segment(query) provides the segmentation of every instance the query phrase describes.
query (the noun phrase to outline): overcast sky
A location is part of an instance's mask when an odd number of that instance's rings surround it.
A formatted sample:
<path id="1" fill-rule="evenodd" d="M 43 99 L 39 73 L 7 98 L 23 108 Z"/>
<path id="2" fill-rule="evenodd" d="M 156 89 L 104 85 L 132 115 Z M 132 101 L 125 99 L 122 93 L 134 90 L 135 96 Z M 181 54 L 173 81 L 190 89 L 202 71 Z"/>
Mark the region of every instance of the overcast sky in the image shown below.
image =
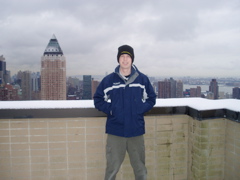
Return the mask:
<path id="1" fill-rule="evenodd" d="M 11 71 L 11 76 L 20 70 L 25 71 L 40 72 L 41 58 L 46 46 L 54 33 L 66 58 L 68 76 L 83 75 L 101 75 L 112 72 L 117 64 L 117 49 L 120 45 L 127 44 L 133 46 L 135 53 L 135 64 L 140 71 L 150 76 L 189 76 L 228 77 L 240 75 L 240 0 L 235 0 L 0 0 L 0 55 L 4 55 L 7 65 L 7 69 Z"/>

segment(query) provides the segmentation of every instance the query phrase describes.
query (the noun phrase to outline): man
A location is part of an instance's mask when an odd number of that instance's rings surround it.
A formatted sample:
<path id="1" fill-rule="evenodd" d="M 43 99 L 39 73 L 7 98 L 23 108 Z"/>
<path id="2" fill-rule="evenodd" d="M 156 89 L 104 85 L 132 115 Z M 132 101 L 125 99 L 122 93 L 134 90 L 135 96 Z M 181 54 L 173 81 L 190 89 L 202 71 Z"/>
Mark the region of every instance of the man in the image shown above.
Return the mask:
<path id="1" fill-rule="evenodd" d="M 147 76 L 143 74 L 133 65 L 134 59 L 134 51 L 132 47 L 127 45 L 123 45 L 118 48 L 117 60 L 119 64 L 116 68 L 115 71 L 104 78 L 99 85 L 94 96 L 94 104 L 97 109 L 107 114 L 106 131 L 107 135 L 106 154 L 107 163 L 105 175 L 105 180 L 115 180 L 117 174 L 127 151 L 129 155 L 130 161 L 134 171 L 135 179 L 138 180 L 146 180 L 147 176 L 147 170 L 145 166 L 145 150 L 143 133 L 145 135 L 145 129 L 144 114 L 148 111 L 155 105 L 156 95 L 150 82 Z"/>

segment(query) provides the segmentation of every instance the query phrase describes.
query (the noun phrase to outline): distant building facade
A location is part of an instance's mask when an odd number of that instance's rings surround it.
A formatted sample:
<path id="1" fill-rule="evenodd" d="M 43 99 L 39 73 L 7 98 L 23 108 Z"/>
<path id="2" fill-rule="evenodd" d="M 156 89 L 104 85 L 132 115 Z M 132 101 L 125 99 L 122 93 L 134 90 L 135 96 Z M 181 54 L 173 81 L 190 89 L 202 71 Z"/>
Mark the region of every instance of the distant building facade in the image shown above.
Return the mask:
<path id="1" fill-rule="evenodd" d="M 31 75 L 32 91 L 32 92 L 31 96 L 32 100 L 40 100 L 41 98 L 41 93 L 40 95 L 41 89 L 41 77 L 40 72 L 35 73 L 34 71 Z"/>
<path id="2" fill-rule="evenodd" d="M 163 81 L 159 81 L 158 84 L 158 98 L 171 98 L 171 86 L 170 82 L 166 79 Z"/>
<path id="3" fill-rule="evenodd" d="M 78 100 L 82 99 L 82 80 L 81 82 L 78 78 L 74 77 L 68 77 L 67 82 L 67 100 Z"/>
<path id="4" fill-rule="evenodd" d="M 202 87 L 198 86 L 195 88 L 190 88 L 190 97 L 201 97 L 201 88 Z"/>
<path id="5" fill-rule="evenodd" d="M 183 98 L 183 85 L 182 80 L 181 82 L 180 80 L 176 82 L 176 98 Z"/>
<path id="6" fill-rule="evenodd" d="M 29 71 L 24 71 L 22 74 L 21 86 L 22 90 L 22 100 L 32 100 L 32 85 L 31 76 L 31 72 Z"/>
<path id="7" fill-rule="evenodd" d="M 233 88 L 232 94 L 232 98 L 235 99 L 240 99 L 240 88 L 238 87 L 234 87 L 236 88 Z"/>
<path id="8" fill-rule="evenodd" d="M 5 77 L 4 79 L 6 72 L 6 64 L 5 59 L 3 55 L 1 55 L 0 58 L 0 84 L 5 84 Z"/>
<path id="9" fill-rule="evenodd" d="M 168 79 L 163 80 L 165 81 L 159 81 L 158 84 L 158 91 L 157 95 L 158 93 L 158 98 L 182 98 L 183 96 L 183 83 L 180 81 L 177 82 L 177 81 L 172 78 Z"/>
<path id="10" fill-rule="evenodd" d="M 48 44 L 41 59 L 41 99 L 44 100 L 66 100 L 66 60 L 62 50 L 55 36 L 56 35 L 53 35 Z"/>
<path id="11" fill-rule="evenodd" d="M 92 79 L 91 75 L 83 75 L 83 94 L 82 99 L 92 99 Z"/>
<path id="12" fill-rule="evenodd" d="M 213 93 L 213 99 L 218 99 L 219 95 L 219 90 L 218 81 L 217 83 L 216 79 L 212 79 L 211 83 L 210 81 L 209 91 Z"/>
<path id="13" fill-rule="evenodd" d="M 92 79 L 92 88 L 91 86 L 92 92 L 92 100 L 93 98 L 93 97 L 100 82 Z"/>
<path id="14" fill-rule="evenodd" d="M 32 91 L 37 92 L 41 90 L 41 80 L 40 76 L 41 78 L 40 72 L 33 72 L 31 75 L 32 87 Z"/>
<path id="15" fill-rule="evenodd" d="M 0 101 L 14 101 L 19 100 L 18 91 L 18 89 L 14 88 L 15 87 L 9 84 L 4 84 L 6 85 L 1 85 L 0 88 Z"/>
<path id="16" fill-rule="evenodd" d="M 215 97 L 213 92 L 209 91 L 208 90 L 206 97 L 208 99 L 212 99 L 212 101 Z"/>
<path id="17" fill-rule="evenodd" d="M 6 63 L 5 59 L 3 55 L 1 55 L 0 58 L 0 84 L 4 84 L 2 85 L 9 83 L 11 83 L 10 72 L 11 71 L 7 71 L 6 67 Z"/>

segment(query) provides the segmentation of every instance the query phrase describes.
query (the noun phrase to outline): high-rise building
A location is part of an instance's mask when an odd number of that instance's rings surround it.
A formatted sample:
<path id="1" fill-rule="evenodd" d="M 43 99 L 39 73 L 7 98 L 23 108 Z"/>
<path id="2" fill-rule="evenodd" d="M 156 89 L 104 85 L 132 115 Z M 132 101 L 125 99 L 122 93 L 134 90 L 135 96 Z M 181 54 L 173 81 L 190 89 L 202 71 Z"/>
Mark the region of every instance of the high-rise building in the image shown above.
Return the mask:
<path id="1" fill-rule="evenodd" d="M 168 79 L 163 80 L 165 81 L 159 81 L 158 84 L 158 98 L 179 98 L 183 97 L 183 83 L 180 81 L 177 82 L 177 81 L 172 78 Z"/>
<path id="2" fill-rule="evenodd" d="M 19 70 L 14 81 L 14 83 L 19 85 L 21 88 L 21 84 L 23 73 L 20 69 L 20 72 Z"/>
<path id="3" fill-rule="evenodd" d="M 32 84 L 32 91 L 36 92 L 40 91 L 41 87 L 41 85 L 40 72 L 34 72 L 31 74 Z"/>
<path id="4" fill-rule="evenodd" d="M 92 86 L 91 88 L 92 84 L 92 80 L 91 75 L 84 75 L 83 78 L 83 95 L 82 99 L 92 99 Z"/>
<path id="5" fill-rule="evenodd" d="M 92 78 L 92 89 L 91 87 L 92 91 L 92 99 L 94 95 L 99 84 L 99 81 L 93 80 Z"/>
<path id="6" fill-rule="evenodd" d="M 0 84 L 4 84 L 7 83 L 6 80 L 7 71 L 6 70 L 6 63 L 5 59 L 3 55 L 1 55 L 0 58 Z"/>
<path id="7" fill-rule="evenodd" d="M 183 85 L 182 80 L 181 82 L 180 80 L 176 82 L 176 98 L 182 98 L 183 96 Z"/>
<path id="8" fill-rule="evenodd" d="M 211 83 L 210 81 L 209 91 L 213 93 L 213 99 L 218 99 L 219 95 L 219 91 L 218 82 L 217 83 L 216 79 L 212 79 Z"/>
<path id="9" fill-rule="evenodd" d="M 22 100 L 32 100 L 31 96 L 32 92 L 32 85 L 31 76 L 31 72 L 29 71 L 24 71 L 22 74 L 21 84 L 22 92 Z"/>
<path id="10" fill-rule="evenodd" d="M 166 79 L 163 81 L 159 81 L 158 84 L 158 98 L 171 98 L 171 86 L 170 82 Z"/>
<path id="11" fill-rule="evenodd" d="M 6 64 L 5 59 L 2 54 L 0 57 L 0 84 L 4 84 L 5 83 L 4 80 L 4 75 L 6 72 Z"/>
<path id="12" fill-rule="evenodd" d="M 232 98 L 235 99 L 240 99 L 240 88 L 238 87 L 236 87 L 232 89 Z"/>
<path id="13" fill-rule="evenodd" d="M 201 92 L 201 87 L 199 86 L 197 86 L 197 90 L 196 91 L 197 97 L 201 97 L 202 93 Z"/>
<path id="14" fill-rule="evenodd" d="M 172 78 L 169 79 L 170 85 L 170 89 L 171 89 L 170 93 L 170 97 L 172 98 L 176 98 L 176 88 L 177 90 L 176 85 L 176 81 Z"/>
<path id="15" fill-rule="evenodd" d="M 19 90 L 13 87 L 13 86 L 9 84 L 4 84 L 6 85 L 0 86 L 0 101 L 12 101 L 19 100 L 18 91 Z"/>
<path id="16" fill-rule="evenodd" d="M 41 93 L 40 95 L 41 89 L 41 79 L 40 72 L 33 72 L 31 75 L 32 88 L 32 92 L 31 96 L 32 100 L 39 100 L 42 98 L 40 97 Z"/>
<path id="17" fill-rule="evenodd" d="M 41 99 L 44 100 L 66 100 L 66 60 L 62 50 L 55 36 L 56 35 L 53 35 L 48 44 L 41 59 Z"/>
<path id="18" fill-rule="evenodd" d="M 190 88 L 190 97 L 201 97 L 201 87 L 199 86 L 196 87 L 198 88 Z"/>
<path id="19" fill-rule="evenodd" d="M 9 70 L 6 70 L 6 74 L 4 75 L 5 83 L 8 84 L 9 83 L 10 85 L 11 81 L 11 74 Z"/>

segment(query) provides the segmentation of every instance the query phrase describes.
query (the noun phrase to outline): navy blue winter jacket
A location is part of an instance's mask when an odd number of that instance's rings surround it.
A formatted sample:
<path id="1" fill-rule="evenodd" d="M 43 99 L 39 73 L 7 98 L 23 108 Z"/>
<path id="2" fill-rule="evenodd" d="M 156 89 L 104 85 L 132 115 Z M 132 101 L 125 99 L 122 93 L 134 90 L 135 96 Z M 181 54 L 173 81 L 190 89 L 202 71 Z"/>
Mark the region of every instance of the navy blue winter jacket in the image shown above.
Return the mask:
<path id="1" fill-rule="evenodd" d="M 131 74 L 127 81 L 119 72 L 119 65 L 115 70 L 115 71 L 104 78 L 99 85 L 94 96 L 94 104 L 97 109 L 107 114 L 106 131 L 107 134 L 110 134 L 123 137 L 132 137 L 142 135 L 145 133 L 145 129 L 144 114 L 148 111 L 155 105 L 156 99 L 156 95 L 150 82 L 147 76 L 137 70 L 136 66 L 132 65 Z"/>

